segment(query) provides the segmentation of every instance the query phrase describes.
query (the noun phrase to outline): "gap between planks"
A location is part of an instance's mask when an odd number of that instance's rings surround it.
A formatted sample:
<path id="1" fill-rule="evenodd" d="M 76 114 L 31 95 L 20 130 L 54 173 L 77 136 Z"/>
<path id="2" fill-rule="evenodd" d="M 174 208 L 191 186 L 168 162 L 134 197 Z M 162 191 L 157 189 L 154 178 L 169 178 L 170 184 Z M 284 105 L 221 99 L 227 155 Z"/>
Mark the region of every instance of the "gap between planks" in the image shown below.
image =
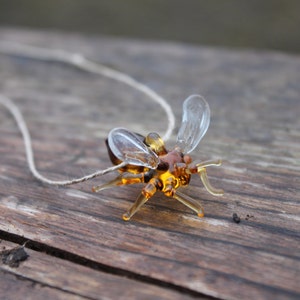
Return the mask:
<path id="1" fill-rule="evenodd" d="M 97 262 L 58 248 L 50 246 L 46 244 L 28 239 L 24 237 L 1 230 L 0 231 L 0 241 L 6 241 L 14 243 L 20 245 L 24 245 L 26 242 L 26 248 L 30 249 L 34 251 L 41 252 L 52 257 L 58 258 L 81 266 L 87 267 L 91 269 L 112 275 L 123 277 L 143 283 L 166 289 L 172 291 L 182 294 L 182 296 L 189 296 L 193 298 L 210 300 L 215 299 L 219 299 L 212 296 L 207 295 L 170 283 L 153 278 L 142 275 L 123 269 L 113 267 Z M 16 275 L 23 279 L 29 280 L 34 283 L 37 283 L 50 287 L 52 286 L 41 282 L 36 281 L 32 279 L 10 272 L 7 269 L 3 270 L 0 271 Z M 71 292 L 69 293 L 74 295 L 81 296 L 80 295 Z M 63 293 L 65 291 L 62 289 Z"/>

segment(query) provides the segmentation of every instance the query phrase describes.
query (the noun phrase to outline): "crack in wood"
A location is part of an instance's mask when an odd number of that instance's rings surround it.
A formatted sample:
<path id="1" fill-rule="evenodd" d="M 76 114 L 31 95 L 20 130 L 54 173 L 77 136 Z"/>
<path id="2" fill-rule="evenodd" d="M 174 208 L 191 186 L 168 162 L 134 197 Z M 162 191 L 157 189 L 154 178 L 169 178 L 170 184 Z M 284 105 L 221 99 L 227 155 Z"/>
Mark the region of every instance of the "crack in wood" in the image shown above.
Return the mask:
<path id="1" fill-rule="evenodd" d="M 191 290 L 171 283 L 166 282 L 153 278 L 139 274 L 126 270 L 120 268 L 116 268 L 94 261 L 61 249 L 47 245 L 46 244 L 31 240 L 21 236 L 1 230 L 0 231 L 0 240 L 4 240 L 8 241 L 22 245 L 22 244 L 26 243 L 26 247 L 34 251 L 41 252 L 45 254 L 71 262 L 75 264 L 83 266 L 99 271 L 110 274 L 124 277 L 144 283 L 150 284 L 178 292 L 182 294 L 191 296 L 196 298 L 200 297 L 207 299 L 218 299 L 218 298 L 208 295 Z M 44 285 L 43 283 L 24 277 L 26 279 Z M 60 289 L 64 292 L 69 292 L 62 289 Z M 24 276 L 17 275 L 21 278 Z M 88 298 L 86 296 L 82 296 Z"/>
<path id="2" fill-rule="evenodd" d="M 15 277 L 18 280 L 26 281 L 32 283 L 32 288 L 34 288 L 38 285 L 40 285 L 40 287 L 47 287 L 51 289 L 57 290 L 64 293 L 76 296 L 79 296 L 83 298 L 92 300 L 96 300 L 98 298 L 87 297 L 89 296 L 79 294 L 71 291 L 66 290 L 57 286 L 53 286 L 49 285 L 37 280 L 33 280 L 32 278 L 27 277 L 23 275 L 16 274 L 6 269 L 5 270 L 1 269 L 0 270 L 0 275 L 1 273 L 6 274 L 10 274 L 10 275 Z"/>

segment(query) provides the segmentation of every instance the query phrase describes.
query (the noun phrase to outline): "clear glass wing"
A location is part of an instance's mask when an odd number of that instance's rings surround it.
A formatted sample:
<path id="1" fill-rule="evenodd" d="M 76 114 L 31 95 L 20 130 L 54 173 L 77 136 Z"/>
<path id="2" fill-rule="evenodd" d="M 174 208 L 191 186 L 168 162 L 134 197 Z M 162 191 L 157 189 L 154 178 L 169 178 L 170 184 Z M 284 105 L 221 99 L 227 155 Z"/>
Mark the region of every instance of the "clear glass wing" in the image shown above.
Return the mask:
<path id="1" fill-rule="evenodd" d="M 199 95 L 192 95 L 186 99 L 183 104 L 183 110 L 182 123 L 178 133 L 176 145 L 180 148 L 183 153 L 189 153 L 193 151 L 205 134 L 209 126 L 210 120 L 210 112 L 209 105 L 203 97 Z"/>
<path id="2" fill-rule="evenodd" d="M 158 156 L 150 149 L 146 146 L 138 135 L 124 128 L 116 128 L 111 130 L 108 136 L 108 144 L 111 150 L 115 156 L 119 159 L 128 163 L 129 164 L 147 167 L 152 169 L 156 168 L 159 162 Z"/>

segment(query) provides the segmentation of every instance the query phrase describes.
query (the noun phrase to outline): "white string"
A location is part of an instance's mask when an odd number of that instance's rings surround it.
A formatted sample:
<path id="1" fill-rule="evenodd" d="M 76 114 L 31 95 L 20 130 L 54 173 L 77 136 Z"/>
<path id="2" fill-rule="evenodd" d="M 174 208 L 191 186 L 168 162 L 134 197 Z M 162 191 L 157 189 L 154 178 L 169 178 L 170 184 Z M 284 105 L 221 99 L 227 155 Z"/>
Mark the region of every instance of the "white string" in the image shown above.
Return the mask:
<path id="1" fill-rule="evenodd" d="M 34 177 L 39 180 L 45 183 L 52 185 L 68 185 L 77 183 L 82 182 L 107 173 L 119 169 L 127 164 L 124 162 L 118 165 L 111 167 L 107 169 L 98 171 L 89 175 L 79 178 L 70 180 L 60 181 L 56 181 L 50 180 L 39 173 L 36 168 L 32 149 L 32 145 L 30 135 L 27 126 L 23 117 L 20 111 L 16 105 L 8 98 L 0 94 L 0 103 L 8 109 L 13 116 L 17 124 L 22 135 L 26 152 L 26 156 L 29 168 Z"/>
<path id="2" fill-rule="evenodd" d="M 137 81 L 133 78 L 126 74 L 107 67 L 103 65 L 90 61 L 81 54 L 75 53 L 70 53 L 62 50 L 41 48 L 15 43 L 1 41 L 0 46 L 0 53 L 25 57 L 46 61 L 54 61 L 61 62 L 72 65 L 88 72 L 104 76 L 126 84 L 143 93 L 150 97 L 154 101 L 158 103 L 164 110 L 167 116 L 168 122 L 168 126 L 163 138 L 165 141 L 169 139 L 175 126 L 175 118 L 172 109 L 167 101 L 147 86 Z"/>
<path id="3" fill-rule="evenodd" d="M 99 64 L 90 61 L 80 54 L 74 54 L 59 50 L 51 50 L 43 48 L 39 48 L 25 45 L 7 42 L 0 42 L 0 53 L 25 57 L 46 61 L 56 61 L 66 63 L 77 67 L 85 71 L 101 75 L 124 83 L 142 92 L 148 96 L 154 101 L 158 103 L 166 112 L 168 120 L 168 127 L 162 139 L 167 140 L 171 135 L 175 125 L 175 118 L 172 109 L 165 99 L 160 96 L 144 84 L 140 83 L 128 75 Z M 0 103 L 11 113 L 15 120 L 22 135 L 26 153 L 26 157 L 29 168 L 34 177 L 39 180 L 50 185 L 61 185 L 59 186 L 69 185 L 85 181 L 118 169 L 126 165 L 126 161 L 120 164 L 85 176 L 84 177 L 61 181 L 57 181 L 51 180 L 45 177 L 38 172 L 35 165 L 30 135 L 25 121 L 18 107 L 7 97 L 0 94 Z"/>

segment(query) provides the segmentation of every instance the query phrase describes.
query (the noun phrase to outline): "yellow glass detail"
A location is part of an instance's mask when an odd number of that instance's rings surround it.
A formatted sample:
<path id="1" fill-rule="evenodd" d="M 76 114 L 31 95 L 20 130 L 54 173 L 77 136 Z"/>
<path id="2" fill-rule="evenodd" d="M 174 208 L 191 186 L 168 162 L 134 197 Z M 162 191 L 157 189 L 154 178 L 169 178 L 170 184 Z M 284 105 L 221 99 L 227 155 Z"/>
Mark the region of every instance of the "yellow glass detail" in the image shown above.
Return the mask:
<path id="1" fill-rule="evenodd" d="M 94 193 L 111 187 L 131 184 L 146 183 L 139 196 L 127 212 L 123 214 L 123 220 L 127 221 L 158 191 L 160 191 L 169 197 L 172 197 L 191 209 L 200 217 L 204 217 L 204 212 L 200 203 L 194 199 L 186 195 L 177 190 L 182 186 L 186 186 L 190 183 L 191 174 L 198 173 L 204 186 L 209 193 L 218 196 L 223 195 L 223 191 L 212 187 L 207 177 L 206 168 L 210 166 L 217 166 L 221 165 L 221 160 L 198 162 L 193 163 L 190 156 L 182 153 L 178 147 L 171 151 L 167 151 L 162 140 L 158 134 L 154 133 L 150 133 L 144 140 L 145 145 L 154 152 L 159 161 L 157 168 L 151 169 L 147 166 L 129 164 L 119 170 L 120 175 L 111 181 L 101 186 L 97 186 L 93 188 Z M 109 152 L 113 163 L 116 158 L 112 155 L 108 145 Z M 138 158 L 138 153 L 131 153 L 134 157 Z"/>

